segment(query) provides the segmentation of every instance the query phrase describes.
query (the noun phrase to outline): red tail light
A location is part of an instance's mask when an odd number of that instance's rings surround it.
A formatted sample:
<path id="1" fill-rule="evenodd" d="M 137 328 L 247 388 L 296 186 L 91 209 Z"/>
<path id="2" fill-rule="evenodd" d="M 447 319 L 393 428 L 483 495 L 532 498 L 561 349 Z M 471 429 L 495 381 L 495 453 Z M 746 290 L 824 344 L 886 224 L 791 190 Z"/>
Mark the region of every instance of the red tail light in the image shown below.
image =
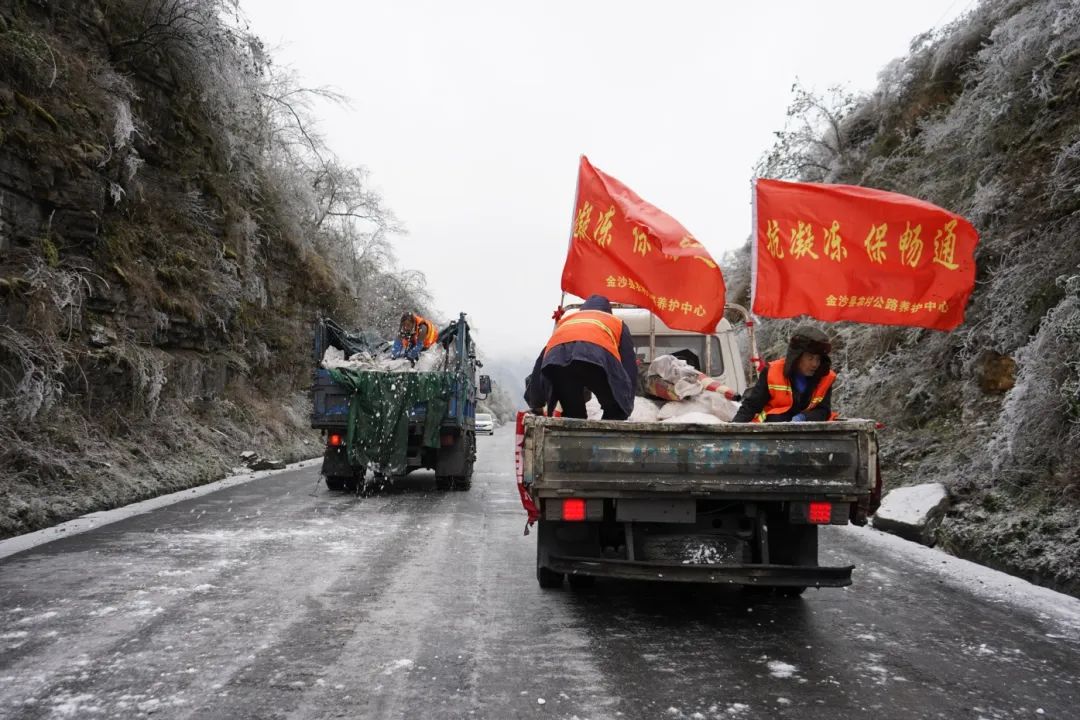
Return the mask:
<path id="1" fill-rule="evenodd" d="M 584 499 L 580 498 L 568 498 L 563 500 L 562 517 L 563 521 L 584 521 L 586 517 L 586 503 Z"/>
<path id="2" fill-rule="evenodd" d="M 331 433 L 328 438 L 328 445 L 332 447 L 339 447 L 343 445 L 344 439 L 342 435 L 338 433 Z"/>
<path id="3" fill-rule="evenodd" d="M 832 503 L 828 502 L 809 502 L 808 521 L 813 524 L 829 524 L 831 521 Z"/>

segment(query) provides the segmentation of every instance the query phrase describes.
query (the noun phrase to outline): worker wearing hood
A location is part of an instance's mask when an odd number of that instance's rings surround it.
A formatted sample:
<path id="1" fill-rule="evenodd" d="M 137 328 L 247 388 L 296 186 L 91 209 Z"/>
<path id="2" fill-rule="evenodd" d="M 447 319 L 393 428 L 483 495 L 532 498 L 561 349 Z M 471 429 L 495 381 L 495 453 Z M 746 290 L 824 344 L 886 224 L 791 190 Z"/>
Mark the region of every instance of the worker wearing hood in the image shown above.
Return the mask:
<path id="1" fill-rule="evenodd" d="M 806 325 L 796 328 L 790 339 L 786 358 L 769 362 L 767 371 L 760 375 L 756 384 L 745 396 L 733 422 L 776 422 L 827 421 L 836 417 L 831 408 L 832 385 L 836 377 L 830 360 L 831 343 L 825 334 L 813 326 Z"/>
<path id="2" fill-rule="evenodd" d="M 634 408 L 634 381 L 637 375 L 635 348 L 628 327 L 612 313 L 610 301 L 602 295 L 591 295 L 578 312 L 566 314 L 559 320 L 553 333 L 537 360 L 527 385 L 525 398 L 531 409 L 538 410 L 544 407 L 550 415 L 556 404 L 561 405 L 564 417 L 586 418 L 585 402 L 589 391 L 595 396 L 603 409 L 603 419 L 625 420 Z"/>

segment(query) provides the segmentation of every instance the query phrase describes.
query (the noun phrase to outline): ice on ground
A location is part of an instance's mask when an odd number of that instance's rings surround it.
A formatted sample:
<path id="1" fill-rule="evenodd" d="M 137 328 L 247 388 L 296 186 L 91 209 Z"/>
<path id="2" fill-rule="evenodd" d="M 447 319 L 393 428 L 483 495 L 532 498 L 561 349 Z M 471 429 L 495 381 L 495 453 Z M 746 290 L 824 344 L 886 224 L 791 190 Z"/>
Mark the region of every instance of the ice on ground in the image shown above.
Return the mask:
<path id="1" fill-rule="evenodd" d="M 790 678 L 794 676 L 797 671 L 797 667 L 788 663 L 777 661 L 769 661 L 767 664 L 771 676 L 777 678 Z"/>
<path id="2" fill-rule="evenodd" d="M 1059 634 L 1071 640 L 1080 640 L 1080 599 L 1036 585 L 1011 575 L 949 555 L 940 550 L 923 546 L 871 528 L 850 525 L 837 527 L 836 531 L 853 534 L 861 541 L 873 544 L 897 556 L 905 558 L 922 569 L 938 576 L 946 583 L 966 592 L 971 592 L 994 601 L 1029 610 L 1059 624 L 1063 631 Z"/>
<path id="3" fill-rule="evenodd" d="M 415 665 L 414 661 L 410 659 L 400 659 L 389 664 L 383 672 L 384 675 L 390 675 L 399 670 L 412 670 Z"/>
<path id="4" fill-rule="evenodd" d="M 49 611 L 36 615 L 22 618 L 16 622 L 21 625 L 28 625 L 39 624 L 58 616 L 60 614 L 55 611 Z"/>

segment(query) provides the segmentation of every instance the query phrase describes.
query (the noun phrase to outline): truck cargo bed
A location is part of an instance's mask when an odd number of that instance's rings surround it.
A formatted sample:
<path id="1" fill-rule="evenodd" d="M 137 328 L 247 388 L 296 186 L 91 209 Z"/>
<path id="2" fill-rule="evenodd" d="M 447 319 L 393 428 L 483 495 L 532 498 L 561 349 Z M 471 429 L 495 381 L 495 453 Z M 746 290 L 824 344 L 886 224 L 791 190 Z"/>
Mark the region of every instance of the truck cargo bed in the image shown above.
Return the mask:
<path id="1" fill-rule="evenodd" d="M 580 496 L 629 497 L 661 493 L 696 496 L 736 494 L 747 499 L 777 499 L 813 496 L 846 497 L 869 493 L 876 460 L 875 422 L 867 420 L 849 420 L 824 423 L 726 423 L 714 425 L 596 421 L 531 416 L 526 421 L 524 456 L 524 481 L 538 497 Z"/>

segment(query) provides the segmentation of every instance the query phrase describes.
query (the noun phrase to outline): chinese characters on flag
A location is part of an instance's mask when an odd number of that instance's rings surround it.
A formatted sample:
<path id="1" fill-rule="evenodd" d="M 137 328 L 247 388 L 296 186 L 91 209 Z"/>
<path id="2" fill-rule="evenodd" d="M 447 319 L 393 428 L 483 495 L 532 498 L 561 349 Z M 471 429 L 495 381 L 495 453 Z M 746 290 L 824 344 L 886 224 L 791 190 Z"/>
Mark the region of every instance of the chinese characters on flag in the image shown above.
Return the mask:
<path id="1" fill-rule="evenodd" d="M 979 235 L 966 219 L 929 203 L 903 195 L 863 187 L 757 179 L 755 185 L 755 242 L 753 246 L 753 312 L 766 317 L 789 317 L 805 314 L 824 321 L 852 321 L 950 330 L 962 323 L 965 306 L 975 283 L 974 249 Z"/>
<path id="2" fill-rule="evenodd" d="M 578 186 L 570 244 L 562 276 L 562 290 L 584 298 L 594 293 L 605 295 L 609 300 L 649 309 L 670 328 L 709 333 L 713 333 L 724 312 L 725 290 L 720 269 L 702 245 L 676 220 L 645 201 L 616 179 L 597 170 L 582 156 L 579 169 Z"/>

